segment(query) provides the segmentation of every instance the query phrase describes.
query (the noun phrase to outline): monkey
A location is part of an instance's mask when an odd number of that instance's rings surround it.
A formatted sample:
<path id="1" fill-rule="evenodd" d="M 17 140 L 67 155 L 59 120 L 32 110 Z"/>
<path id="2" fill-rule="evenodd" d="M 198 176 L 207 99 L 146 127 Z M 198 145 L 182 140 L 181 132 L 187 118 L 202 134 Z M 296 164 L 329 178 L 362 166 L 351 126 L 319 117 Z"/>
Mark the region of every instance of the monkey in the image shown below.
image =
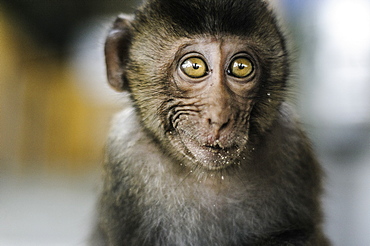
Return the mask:
<path id="1" fill-rule="evenodd" d="M 127 98 L 129 106 L 115 116 L 106 145 L 104 165 L 104 182 L 99 203 L 97 222 L 91 238 L 91 245 L 215 246 L 302 245 L 326 246 L 331 244 L 322 229 L 322 210 L 320 200 L 322 193 L 322 171 L 309 140 L 288 100 L 290 92 L 291 58 L 285 35 L 270 5 L 264 0 L 146 0 L 131 16 L 121 15 L 113 22 L 105 43 L 105 52 L 108 83 Z"/>

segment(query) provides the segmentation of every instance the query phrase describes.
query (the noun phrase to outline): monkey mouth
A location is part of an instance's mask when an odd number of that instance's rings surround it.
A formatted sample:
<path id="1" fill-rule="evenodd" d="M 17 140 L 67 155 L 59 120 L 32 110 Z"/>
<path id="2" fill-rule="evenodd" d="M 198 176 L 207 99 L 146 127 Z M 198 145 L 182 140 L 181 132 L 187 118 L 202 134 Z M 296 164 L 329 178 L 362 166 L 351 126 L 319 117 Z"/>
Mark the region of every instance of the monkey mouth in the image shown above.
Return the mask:
<path id="1" fill-rule="evenodd" d="M 211 144 L 199 144 L 196 140 L 188 139 L 182 141 L 188 151 L 187 151 L 186 155 L 197 164 L 199 164 L 203 167 L 209 170 L 216 170 L 228 167 L 235 162 L 235 159 L 240 155 L 241 149 L 235 145 L 225 146 L 219 141 L 215 141 L 215 143 Z"/>

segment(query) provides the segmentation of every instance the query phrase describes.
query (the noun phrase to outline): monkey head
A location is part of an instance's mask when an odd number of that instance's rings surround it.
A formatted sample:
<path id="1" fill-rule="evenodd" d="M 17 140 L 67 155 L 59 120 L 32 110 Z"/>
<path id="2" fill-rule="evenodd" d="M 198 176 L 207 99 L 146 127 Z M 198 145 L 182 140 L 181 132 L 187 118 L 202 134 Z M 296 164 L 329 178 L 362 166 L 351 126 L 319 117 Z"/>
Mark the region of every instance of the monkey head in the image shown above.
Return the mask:
<path id="1" fill-rule="evenodd" d="M 196 0 L 189 2 L 178 0 L 151 0 L 144 4 L 133 17 L 121 16 L 117 18 L 107 38 L 105 50 L 109 83 L 118 90 L 128 91 L 145 131 L 161 144 L 163 149 L 185 165 L 213 170 L 225 168 L 232 164 L 240 163 L 241 156 L 245 156 L 262 135 L 270 128 L 278 113 L 279 106 L 285 97 L 286 80 L 288 75 L 288 57 L 283 37 L 279 30 L 274 17 L 264 1 L 252 0 Z"/>

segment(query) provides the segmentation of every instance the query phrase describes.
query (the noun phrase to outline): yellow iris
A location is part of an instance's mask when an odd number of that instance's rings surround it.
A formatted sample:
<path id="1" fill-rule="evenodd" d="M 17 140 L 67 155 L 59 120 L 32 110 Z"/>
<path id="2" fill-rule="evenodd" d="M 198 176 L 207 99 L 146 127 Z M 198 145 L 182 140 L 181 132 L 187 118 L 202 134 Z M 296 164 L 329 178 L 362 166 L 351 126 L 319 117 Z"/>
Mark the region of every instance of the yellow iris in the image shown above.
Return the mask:
<path id="1" fill-rule="evenodd" d="M 192 78 L 200 78 L 208 74 L 208 69 L 206 63 L 200 58 L 196 57 L 192 57 L 187 59 L 181 64 L 181 69 L 184 73 L 186 75 Z"/>
<path id="2" fill-rule="evenodd" d="M 244 78 L 251 74 L 253 71 L 253 66 L 250 60 L 242 57 L 243 58 L 237 58 L 232 61 L 229 70 L 229 74 L 238 78 Z"/>

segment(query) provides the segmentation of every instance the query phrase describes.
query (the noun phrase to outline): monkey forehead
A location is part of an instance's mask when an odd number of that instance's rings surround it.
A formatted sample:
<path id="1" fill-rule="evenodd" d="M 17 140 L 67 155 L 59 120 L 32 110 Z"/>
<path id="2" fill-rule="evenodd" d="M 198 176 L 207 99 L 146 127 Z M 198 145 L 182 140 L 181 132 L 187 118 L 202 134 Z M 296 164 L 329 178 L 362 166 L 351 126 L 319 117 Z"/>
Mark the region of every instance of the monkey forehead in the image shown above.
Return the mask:
<path id="1" fill-rule="evenodd" d="M 272 35 L 277 33 L 275 17 L 265 1 L 257 0 L 194 0 L 190 1 L 176 0 L 150 0 L 145 4 L 137 14 L 140 25 L 148 26 L 153 31 L 161 29 L 161 31 L 170 30 L 168 33 L 181 36 L 185 36 L 208 33 L 211 34 L 226 34 L 247 35 L 253 33 L 268 33 Z"/>
<path id="2" fill-rule="evenodd" d="M 220 35 L 215 36 L 209 35 L 203 35 L 201 36 L 197 36 L 193 38 L 185 38 L 180 41 L 181 45 L 177 49 L 184 52 L 199 51 L 206 54 L 209 53 L 213 53 L 218 50 L 217 55 L 219 55 L 225 52 L 228 53 L 236 53 L 242 51 L 246 52 L 252 49 L 256 45 L 251 39 L 245 38 L 239 37 L 241 36 L 231 35 L 226 36 Z"/>

